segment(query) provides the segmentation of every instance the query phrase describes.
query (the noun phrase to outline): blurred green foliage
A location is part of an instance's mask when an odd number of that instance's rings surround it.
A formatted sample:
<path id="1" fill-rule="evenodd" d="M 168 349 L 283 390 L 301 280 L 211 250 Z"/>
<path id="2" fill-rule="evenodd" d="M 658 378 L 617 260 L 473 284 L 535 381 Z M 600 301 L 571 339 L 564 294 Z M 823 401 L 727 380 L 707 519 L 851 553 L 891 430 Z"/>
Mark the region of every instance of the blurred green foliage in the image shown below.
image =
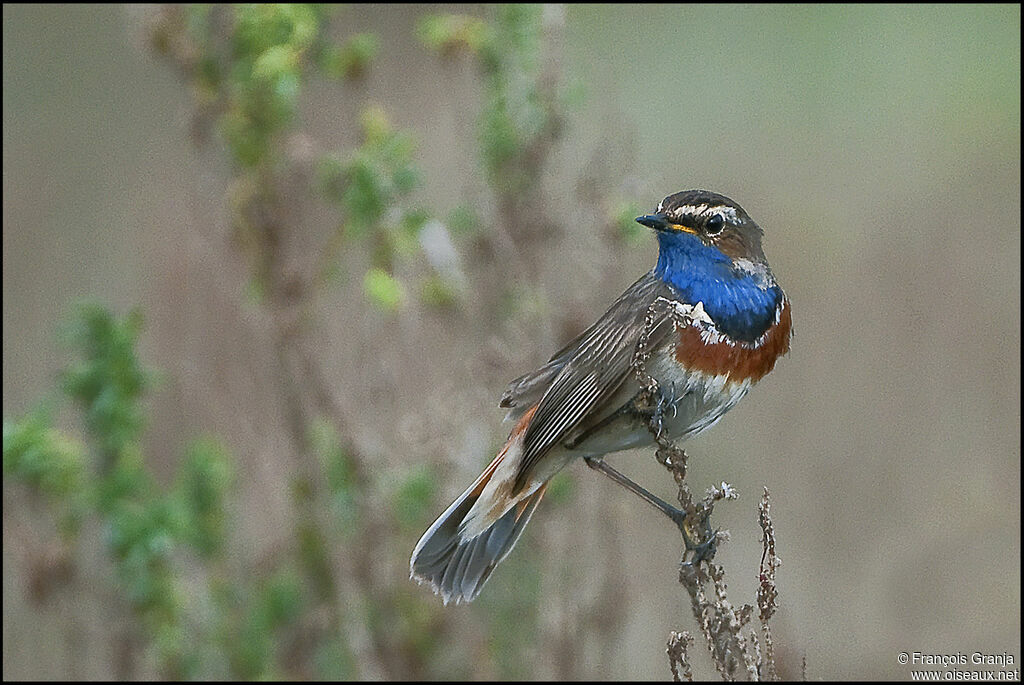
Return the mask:
<path id="1" fill-rule="evenodd" d="M 148 642 L 166 678 L 227 677 L 245 679 L 279 678 L 288 672 L 283 647 L 318 602 L 338 602 L 331 551 L 349 544 L 366 520 L 360 515 L 361 500 L 372 495 L 361 492 L 351 460 L 336 429 L 325 419 L 312 421 L 308 439 L 318 456 L 330 499 L 324 520 L 303 512 L 296 521 L 294 545 L 258 573 L 247 572 L 245 566 L 228 571 L 226 560 L 234 525 L 228 503 L 235 493 L 234 459 L 217 439 L 207 436 L 189 442 L 172 488 L 159 487 L 145 460 L 140 443 L 146 415 L 142 404 L 154 373 L 142 365 L 136 352 L 142 321 L 137 311 L 119 318 L 98 304 L 80 306 L 70 321 L 67 339 L 75 356 L 62 374 L 64 395 L 78 406 L 88 440 L 84 445 L 53 425 L 53 412 L 41 409 L 17 421 L 4 421 L 3 473 L 46 497 L 54 506 L 69 544 L 75 543 L 85 517 L 99 519 L 106 532 L 106 551 L 115 565 L 120 593 L 142 621 Z M 385 516 L 406 531 L 423 527 L 436 506 L 436 482 L 430 469 L 416 468 L 396 478 L 375 483 L 390 506 Z M 310 647 L 317 677 L 347 679 L 359 677 L 344 628 L 339 623 L 322 632 Z M 403 599 L 410 611 L 421 614 L 432 604 L 427 596 Z M 311 496 L 306 483 L 296 480 L 292 496 L 300 500 Z M 183 593 L 188 592 L 208 596 L 198 603 Z"/>
<path id="2" fill-rule="evenodd" d="M 327 154 L 321 157 L 317 171 L 318 187 L 325 198 L 339 209 L 343 219 L 324 262 L 328 269 L 335 264 L 337 251 L 349 238 L 371 244 L 371 267 L 364 280 L 365 294 L 372 303 L 385 310 L 393 310 L 401 305 L 403 288 L 392 275 L 395 261 L 412 257 L 419 249 L 417 239 L 429 215 L 419 208 L 401 209 L 403 202 L 420 184 L 420 173 L 413 162 L 414 142 L 410 134 L 393 131 L 385 113 L 378 106 L 365 109 L 360 122 L 363 135 L 363 145 L 350 155 Z"/>
<path id="3" fill-rule="evenodd" d="M 450 55 L 460 50 L 466 50 L 476 53 L 484 49 L 486 44 L 493 40 L 491 29 L 487 22 L 477 17 L 459 14 L 448 15 L 427 15 L 417 25 L 417 35 L 423 44 L 446 55 Z"/>
<path id="4" fill-rule="evenodd" d="M 228 523 L 224 496 L 230 489 L 234 481 L 233 461 L 218 441 L 210 436 L 194 441 L 188 448 L 175 491 L 179 499 L 178 510 L 187 517 L 181 521 L 181 528 L 185 531 L 188 541 L 203 558 L 215 558 L 223 551 Z"/>
<path id="5" fill-rule="evenodd" d="M 289 170 L 286 141 L 299 124 L 300 95 L 305 84 L 315 75 L 352 80 L 367 74 L 380 47 L 376 34 L 357 33 L 338 43 L 328 37 L 329 21 L 335 9 L 318 5 L 245 4 L 226 6 L 191 5 L 169 10 L 153 32 L 153 45 L 179 65 L 191 84 L 199 118 L 209 120 L 222 139 L 234 168 L 230 199 L 236 237 L 252 258 L 253 282 L 248 293 L 257 301 L 280 293 L 273 262 L 285 229 L 276 218 L 284 200 L 279 181 Z M 312 286 L 336 283 L 341 272 L 337 260 L 342 247 L 353 242 L 368 246 L 372 264 L 365 292 L 370 301 L 388 311 L 401 306 L 400 287 L 388 287 L 379 270 L 394 279 L 395 264 L 418 253 L 417 237 L 429 214 L 418 207 L 402 207 L 422 180 L 413 160 L 415 144 L 410 134 L 393 130 L 380 107 L 365 105 L 361 121 L 363 145 L 350 152 L 316 151 L 316 189 L 338 212 L 337 230 L 324 247 Z"/>
<path id="6" fill-rule="evenodd" d="M 473 208 L 465 204 L 461 204 L 452 209 L 447 218 L 447 224 L 453 235 L 472 235 L 482 230 L 483 225 L 481 218 Z"/>
<path id="7" fill-rule="evenodd" d="M 117 321 L 100 305 L 88 303 L 80 306 L 79 312 L 65 329 L 65 337 L 69 345 L 81 351 L 82 359 L 68 367 L 62 374 L 63 392 L 77 401 L 83 410 L 85 426 L 92 438 L 99 441 L 105 468 L 131 468 L 133 446 L 143 427 L 143 414 L 139 400 L 152 381 L 152 374 L 142 368 L 134 354 L 134 348 L 143 323 L 139 311 L 131 312 L 123 321 Z"/>
<path id="8" fill-rule="evenodd" d="M 44 496 L 58 508 L 61 528 L 66 534 L 74 534 L 78 530 L 85 507 L 86 461 L 85 447 L 81 443 L 53 427 L 51 417 L 45 409 L 39 409 L 19 421 L 13 422 L 3 421 L 3 474 L 24 483 Z"/>
<path id="9" fill-rule="evenodd" d="M 548 502 L 555 505 L 567 503 L 571 499 L 575 492 L 573 479 L 569 473 L 562 471 L 554 476 L 549 482 L 545 497 Z"/>
<path id="10" fill-rule="evenodd" d="M 142 637 L 165 678 L 274 679 L 284 677 L 357 679 L 363 676 L 355 645 L 367 632 L 380 661 L 401 657 L 411 673 L 470 671 L 472 657 L 441 650 L 437 632 L 444 626 L 439 603 L 401 576 L 399 584 L 378 583 L 368 559 L 382 533 L 416 534 L 438 510 L 437 474 L 425 467 L 369 477 L 331 420 L 299 412 L 305 431 L 296 448 L 313 456 L 318 472 L 292 474 L 293 534 L 268 560 L 240 554 L 232 503 L 238 492 L 234 458 L 215 436 L 186 441 L 182 460 L 169 488 L 161 486 L 150 469 L 143 446 L 147 396 L 159 378 L 136 354 L 144 320 L 137 310 L 119 318 L 101 304 L 80 305 L 63 332 L 74 357 L 60 376 L 60 396 L 78 409 L 85 440 L 80 442 L 56 425 L 57 407 L 42 408 L 18 420 L 4 422 L 3 466 L 5 475 L 44 496 L 53 506 L 69 545 L 75 544 L 86 518 L 99 522 L 105 531 L 106 552 L 116 569 L 116 588 L 143 625 Z M 192 91 L 198 121 L 219 134 L 232 169 L 229 203 L 238 240 L 253 262 L 246 296 L 256 305 L 290 300 L 294 294 L 280 270 L 281 208 L 288 198 L 282 181 L 294 166 L 285 141 L 297 128 L 302 90 L 313 74 L 352 80 L 366 74 L 381 47 L 375 34 L 356 34 L 337 44 L 326 36 L 332 9 L 316 5 L 241 5 L 166 6 L 152 30 L 152 45 L 180 67 Z M 297 299 L 312 302 L 316 287 L 339 281 L 341 249 L 361 246 L 369 257 L 361 288 L 367 301 L 383 312 L 398 312 L 415 292 L 428 307 L 453 307 L 462 295 L 448 272 L 426 268 L 416 289 L 395 275 L 418 254 L 431 213 L 409 204 L 422 179 L 415 162 L 415 140 L 409 133 L 394 130 L 382 108 L 365 104 L 360 121 L 361 143 L 353 151 L 316 151 L 312 188 L 337 211 L 337 226 Z M 513 196 L 535 182 L 535 145 L 559 126 L 559 117 L 540 75 L 541 8 L 527 5 L 498 7 L 493 22 L 461 15 L 427 17 L 418 29 L 423 43 L 445 54 L 464 48 L 477 56 L 483 69 L 484 106 L 479 116 L 480 154 L 497 195 Z M 534 553 L 521 553 L 508 575 L 520 580 L 490 597 L 491 658 L 502 678 L 529 675 L 530 625 L 540 595 Z M 485 223 L 473 208 L 460 204 L 440 226 L 449 236 L 470 238 L 482 235 Z M 552 503 L 566 500 L 572 488 L 562 478 L 552 486 Z M 410 550 L 387 550 L 404 565 Z"/>
<path id="11" fill-rule="evenodd" d="M 615 230 L 615 235 L 631 246 L 640 246 L 646 244 L 650 237 L 647 229 L 636 222 L 636 218 L 646 213 L 645 208 L 636 201 L 621 201 L 612 207 L 610 220 Z"/>
<path id="12" fill-rule="evenodd" d="M 141 401 L 155 374 L 142 366 L 135 349 L 142 326 L 142 316 L 135 311 L 120 319 L 96 303 L 81 304 L 66 329 L 65 339 L 77 357 L 61 373 L 63 394 L 78 406 L 88 441 L 84 446 L 54 427 L 51 413 L 38 411 L 19 421 L 4 424 L 3 472 L 59 500 L 72 542 L 84 516 L 99 517 L 106 527 L 107 550 L 115 565 L 121 589 L 149 632 L 153 646 L 167 676 L 190 677 L 197 667 L 189 642 L 195 637 L 185 627 L 179 573 L 174 564 L 175 551 L 189 546 L 200 555 L 211 556 L 223 547 L 223 499 L 230 481 L 227 454 L 212 440 L 197 442 L 190 450 L 176 488 L 163 493 L 145 464 L 139 443 L 146 416 Z"/>
<path id="13" fill-rule="evenodd" d="M 459 295 L 457 287 L 449 280 L 438 274 L 433 274 L 422 281 L 420 291 L 420 299 L 426 305 L 437 309 L 451 307 L 457 303 Z"/>
<path id="14" fill-rule="evenodd" d="M 396 523 L 408 531 L 415 531 L 422 526 L 422 522 L 429 519 L 432 513 L 431 508 L 436 498 L 437 490 L 436 479 L 431 469 L 425 464 L 410 470 L 400 481 L 394 490 L 391 503 L 391 507 L 395 514 Z"/>
<path id="15" fill-rule="evenodd" d="M 386 311 L 393 311 L 399 308 L 405 296 L 404 290 L 399 282 L 384 270 L 379 268 L 373 268 L 367 272 L 364 281 L 364 291 L 368 299 L 379 308 Z"/>
<path id="16" fill-rule="evenodd" d="M 344 45 L 330 47 L 322 54 L 320 65 L 325 74 L 338 78 L 356 79 L 363 75 L 376 55 L 379 49 L 378 38 L 373 34 L 366 33 L 355 35 L 349 38 Z"/>
<path id="17" fill-rule="evenodd" d="M 516 578 L 515 584 L 492 584 L 478 599 L 488 616 L 491 626 L 491 639 L 489 643 L 489 656 L 494 662 L 501 679 L 508 680 L 523 680 L 533 673 L 533 665 L 528 657 L 535 644 L 535 636 L 540 630 L 537 619 L 543 613 L 536 609 L 541 600 L 540 593 L 541 586 L 540 565 L 536 562 L 541 550 L 535 549 L 528 536 L 517 544 L 517 554 L 511 555 L 503 561 L 503 573 Z"/>
<path id="18" fill-rule="evenodd" d="M 425 17 L 419 24 L 417 33 L 424 45 L 443 54 L 450 54 L 463 48 L 478 56 L 483 78 L 484 103 L 479 118 L 478 137 L 482 159 L 492 188 L 501 195 L 514 195 L 537 183 L 535 164 L 538 145 L 558 132 L 562 125 L 560 111 L 569 102 L 562 92 L 551 92 L 551 85 L 542 78 L 543 6 L 536 4 L 507 4 L 496 7 L 493 24 L 462 15 L 438 15 Z"/>
<path id="19" fill-rule="evenodd" d="M 321 418 L 314 421 L 310 428 L 310 442 L 322 465 L 329 496 L 330 517 L 335 523 L 342 536 L 346 536 L 346 531 L 352 531 L 357 521 L 358 511 L 356 499 L 357 484 L 353 466 L 349 457 L 346 453 L 336 429 L 327 421 Z"/>
<path id="20" fill-rule="evenodd" d="M 207 67 L 203 72 L 226 101 L 220 120 L 220 128 L 236 163 L 244 167 L 255 167 L 268 161 L 268 157 L 277 151 L 274 139 L 291 121 L 296 111 L 300 85 L 308 53 L 316 45 L 325 17 L 323 10 L 312 4 L 275 5 L 243 4 L 234 6 L 234 30 L 229 60 L 218 61 L 215 52 L 199 58 Z M 209 15 L 209 6 L 196 5 L 189 8 L 189 12 L 200 16 Z M 208 33 L 202 36 L 205 45 L 210 45 Z M 210 28 L 209 23 L 203 23 L 204 28 Z"/>

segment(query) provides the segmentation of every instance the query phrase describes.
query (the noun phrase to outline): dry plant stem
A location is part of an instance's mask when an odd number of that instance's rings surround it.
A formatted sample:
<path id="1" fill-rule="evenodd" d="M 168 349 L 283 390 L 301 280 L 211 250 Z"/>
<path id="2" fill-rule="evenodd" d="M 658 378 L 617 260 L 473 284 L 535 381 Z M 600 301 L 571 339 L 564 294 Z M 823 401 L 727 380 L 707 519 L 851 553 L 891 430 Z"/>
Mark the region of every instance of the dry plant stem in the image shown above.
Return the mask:
<path id="1" fill-rule="evenodd" d="M 282 372 L 280 396 L 284 399 L 283 409 L 289 417 L 292 437 L 299 463 L 297 472 L 311 487 L 310 496 L 297 503 L 302 515 L 315 517 L 317 521 L 325 509 L 322 476 L 315 453 L 310 444 L 307 431 L 317 417 L 327 417 L 341 435 L 347 435 L 346 427 L 348 422 L 335 395 L 330 390 L 313 342 L 316 331 L 309 317 L 294 315 L 298 310 L 308 305 L 309 292 L 303 287 L 302 294 L 291 306 L 292 310 L 272 308 L 278 327 L 277 353 Z M 387 637 L 363 625 L 361 621 L 343 618 L 342 604 L 362 606 L 371 604 L 378 584 L 370 555 L 355 555 L 346 559 L 350 566 L 348 575 L 354 582 L 343 588 L 332 577 L 331 584 L 336 590 L 326 602 L 332 628 L 343 626 L 351 641 L 362 678 L 388 678 L 389 664 L 396 665 L 389 649 Z M 365 457 L 349 439 L 343 445 L 360 492 L 367 492 L 369 480 Z M 362 507 L 365 517 L 358 533 L 363 542 L 355 543 L 357 548 L 369 548 L 383 524 L 373 516 L 371 507 Z M 337 570 L 328 565 L 324 568 L 337 577 Z"/>
<path id="2" fill-rule="evenodd" d="M 690 597 L 692 610 L 716 668 L 724 680 L 733 680 L 743 674 L 750 680 L 777 679 L 772 641 L 768 621 L 776 608 L 775 571 L 778 564 L 766 488 L 760 506 L 760 522 L 764 537 L 764 552 L 762 557 L 758 598 L 764 654 L 755 631 L 743 634 L 754 610 L 749 604 L 736 609 L 728 599 L 724 568 L 712 561 L 717 544 L 728 539 L 727 532 L 712 532 L 708 523 L 715 504 L 722 499 L 735 499 L 739 494 L 726 483 L 709 488 L 702 500 L 696 501 L 685 480 L 687 457 L 684 451 L 663 435 L 658 411 L 653 411 L 648 426 L 657 446 L 656 459 L 672 473 L 678 488 L 678 499 L 688 523 L 680 528 L 687 545 L 680 563 L 679 580 Z M 667 308 L 675 327 L 689 325 L 692 321 L 689 312 L 677 309 L 672 303 L 657 301 L 648 310 L 633 362 L 636 377 L 645 389 L 637 403 L 658 407 L 660 392 L 657 381 L 644 370 L 649 355 L 648 340 L 653 331 L 655 316 L 659 308 Z M 667 648 L 673 679 L 680 681 L 680 665 L 685 678 L 692 679 L 686 650 L 693 638 L 688 633 L 672 631 Z"/>
<path id="3" fill-rule="evenodd" d="M 285 228 L 295 224 L 280 196 L 288 181 L 286 173 L 264 171 L 259 186 L 260 192 L 250 198 L 243 210 L 255 236 L 258 270 L 265 284 L 265 311 L 271 323 L 275 364 L 272 371 L 282 414 L 292 446 L 291 455 L 294 465 L 294 498 L 296 525 L 315 533 L 324 529 L 325 485 L 317 454 L 310 441 L 309 428 L 318 417 L 326 418 L 344 436 L 348 422 L 338 400 L 330 390 L 315 345 L 318 332 L 313 314 L 316 284 L 290 267 L 282 246 L 288 239 Z M 360 676 L 364 678 L 389 678 L 390 665 L 400 668 L 389 655 L 387 637 L 364 627 L 345 606 L 362 606 L 371 603 L 376 580 L 368 554 L 347 559 L 350 566 L 345 574 L 334 563 L 318 566 L 321 586 L 328 589 L 319 596 L 324 623 L 319 629 L 332 634 L 345 633 L 349 636 Z M 360 492 L 366 491 L 369 480 L 365 457 L 351 441 L 345 441 L 344 448 Z M 360 532 L 363 542 L 356 544 L 357 548 L 371 544 L 381 524 L 363 507 L 367 515 Z M 356 582 L 341 582 L 346 576 Z"/>
<path id="4" fill-rule="evenodd" d="M 678 500 L 686 520 L 680 527 L 688 552 L 693 552 L 692 558 L 687 562 L 699 566 L 699 561 L 713 557 L 717 534 L 711 532 L 707 524 L 715 501 L 723 497 L 730 496 L 734 491 L 723 482 L 721 497 L 712 497 L 710 492 L 700 504 L 696 503 L 685 481 L 687 457 L 686 453 L 667 437 L 662 430 L 661 419 L 662 414 L 661 393 L 658 382 L 646 372 L 646 363 L 650 356 L 649 339 L 655 328 L 655 315 L 660 311 L 666 311 L 676 328 L 689 325 L 694 321 L 689 312 L 678 310 L 676 304 L 660 297 L 649 307 L 645 317 L 645 323 L 637 343 L 632 363 L 636 379 L 644 389 L 635 400 L 637 412 L 649 415 L 648 428 L 657 447 L 656 459 L 672 473 L 678 488 Z"/>
<path id="5" fill-rule="evenodd" d="M 757 601 L 764 642 L 764 661 L 765 671 L 761 673 L 762 677 L 769 680 L 778 680 L 776 668 L 774 650 L 769 621 L 777 609 L 777 593 L 775 581 L 777 569 L 781 562 L 775 551 L 775 535 L 774 526 L 770 516 L 770 498 L 768 490 L 765 486 L 759 508 L 759 520 L 763 535 L 763 551 L 760 569 Z"/>
<path id="6" fill-rule="evenodd" d="M 695 640 L 689 631 L 671 631 L 667 644 L 666 651 L 669 657 L 671 671 L 675 682 L 682 682 L 683 677 L 688 681 L 694 680 L 688 656 L 688 650 Z"/>

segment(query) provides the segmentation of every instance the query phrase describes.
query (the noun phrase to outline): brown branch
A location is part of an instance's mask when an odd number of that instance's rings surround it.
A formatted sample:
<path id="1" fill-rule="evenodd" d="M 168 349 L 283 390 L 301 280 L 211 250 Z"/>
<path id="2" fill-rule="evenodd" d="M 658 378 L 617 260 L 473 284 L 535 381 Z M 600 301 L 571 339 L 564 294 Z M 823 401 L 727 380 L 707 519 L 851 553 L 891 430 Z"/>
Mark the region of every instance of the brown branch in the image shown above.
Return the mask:
<path id="1" fill-rule="evenodd" d="M 715 504 L 721 500 L 738 498 L 738 492 L 726 482 L 708 488 L 703 499 L 696 501 L 686 482 L 687 454 L 663 434 L 659 409 L 660 391 L 657 380 L 646 372 L 646 363 L 650 357 L 649 339 L 659 320 L 658 314 L 667 315 L 677 329 L 692 324 L 705 316 L 702 306 L 683 305 L 660 298 L 649 307 L 633 360 L 633 368 L 637 379 L 644 389 L 637 398 L 638 408 L 650 410 L 649 429 L 657 446 L 656 459 L 672 473 L 678 489 L 677 497 L 687 521 L 681 528 L 685 547 L 679 567 L 679 581 L 690 597 L 692 610 L 718 673 L 726 680 L 734 680 L 744 672 L 748 680 L 778 679 L 769 621 L 777 608 L 776 571 L 780 561 L 775 552 L 774 528 L 770 516 L 769 494 L 765 487 L 759 510 L 759 519 L 764 538 L 757 601 L 764 645 L 763 654 L 756 632 L 743 633 L 753 614 L 753 607 L 747 604 L 737 609 L 728 599 L 724 567 L 712 562 L 718 545 L 728 541 L 727 531 L 713 531 L 709 523 Z M 685 666 L 683 673 L 690 677 L 686 649 L 690 633 L 671 631 L 668 645 L 668 652 L 673 679 L 679 680 L 679 665 Z"/>
<path id="2" fill-rule="evenodd" d="M 761 562 L 757 595 L 757 601 L 765 646 L 764 663 L 767 671 L 760 674 L 767 680 L 778 680 L 778 675 L 776 669 L 774 647 L 772 639 L 769 620 L 776 612 L 778 595 L 775 582 L 777 569 L 781 562 L 775 551 L 775 537 L 774 526 L 770 516 L 769 490 L 765 486 L 759 508 L 759 519 L 763 535 L 763 552 Z"/>
<path id="3" fill-rule="evenodd" d="M 675 682 L 681 682 L 684 677 L 688 682 L 693 680 L 692 670 L 688 658 L 688 649 L 694 642 L 693 636 L 687 631 L 671 631 L 667 644 L 666 651 L 670 660 L 670 668 Z M 680 669 L 682 674 L 680 678 Z"/>

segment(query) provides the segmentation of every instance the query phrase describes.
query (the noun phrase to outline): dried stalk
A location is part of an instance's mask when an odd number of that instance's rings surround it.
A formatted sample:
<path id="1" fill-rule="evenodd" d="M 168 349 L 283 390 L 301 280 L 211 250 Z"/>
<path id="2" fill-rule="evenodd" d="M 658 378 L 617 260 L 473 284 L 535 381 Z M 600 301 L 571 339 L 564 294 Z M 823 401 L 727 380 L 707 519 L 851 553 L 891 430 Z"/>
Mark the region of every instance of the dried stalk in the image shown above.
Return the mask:
<path id="1" fill-rule="evenodd" d="M 728 531 L 713 531 L 709 523 L 715 504 L 721 500 L 738 498 L 738 492 L 726 482 L 710 487 L 701 501 L 696 501 L 685 480 L 687 460 L 686 453 L 664 435 L 658 412 L 653 412 L 648 427 L 657 446 L 656 459 L 673 474 L 678 490 L 677 499 L 687 519 L 681 528 L 685 546 L 679 568 L 679 581 L 690 597 L 692 610 L 716 668 L 724 680 L 734 680 L 743 674 L 751 681 L 779 679 L 769 621 L 777 609 L 776 571 L 782 560 L 776 555 L 774 527 L 770 515 L 769 493 L 765 487 L 759 509 L 759 519 L 763 535 L 763 548 L 757 597 L 761 630 L 760 637 L 755 630 L 743 634 L 753 614 L 753 606 L 746 604 L 736 609 L 728 599 L 724 567 L 712 562 L 718 545 L 729 540 Z M 638 402 L 657 407 L 659 390 L 657 381 L 644 370 L 650 354 L 648 344 L 659 312 L 666 312 L 676 328 L 693 324 L 706 316 L 701 305 L 682 305 L 660 298 L 649 307 L 633 361 L 634 370 L 644 390 Z M 687 649 L 694 639 L 688 631 L 671 631 L 667 651 L 674 680 L 692 679 Z"/>

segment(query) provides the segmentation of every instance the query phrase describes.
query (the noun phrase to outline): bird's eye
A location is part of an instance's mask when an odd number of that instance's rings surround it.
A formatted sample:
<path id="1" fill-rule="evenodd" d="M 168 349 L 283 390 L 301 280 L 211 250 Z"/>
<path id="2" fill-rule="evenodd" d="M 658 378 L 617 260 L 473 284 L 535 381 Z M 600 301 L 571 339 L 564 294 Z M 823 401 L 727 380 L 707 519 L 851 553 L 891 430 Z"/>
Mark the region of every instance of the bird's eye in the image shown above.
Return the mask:
<path id="1" fill-rule="evenodd" d="M 715 214 L 708 219 L 705 226 L 706 233 L 709 235 L 716 235 L 723 230 L 725 221 L 723 215 L 719 214 Z"/>

